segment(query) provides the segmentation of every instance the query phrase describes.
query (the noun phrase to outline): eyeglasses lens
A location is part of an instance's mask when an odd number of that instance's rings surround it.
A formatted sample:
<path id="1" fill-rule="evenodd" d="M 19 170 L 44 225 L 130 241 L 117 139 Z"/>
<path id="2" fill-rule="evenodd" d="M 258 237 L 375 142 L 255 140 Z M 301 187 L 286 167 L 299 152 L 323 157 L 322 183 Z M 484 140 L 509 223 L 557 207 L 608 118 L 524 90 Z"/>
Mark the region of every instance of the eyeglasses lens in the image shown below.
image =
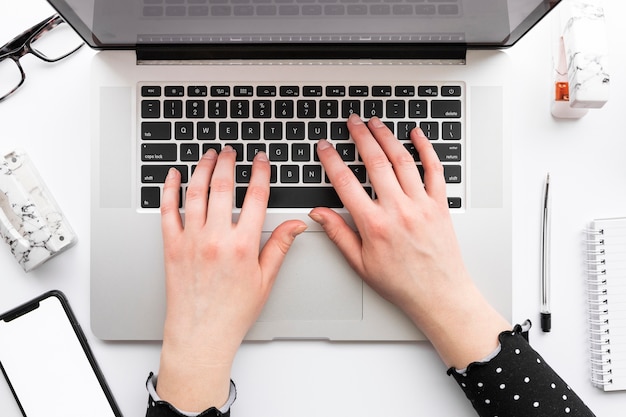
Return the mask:
<path id="1" fill-rule="evenodd" d="M 16 62 L 9 58 L 0 61 L 0 100 L 12 92 L 16 88 L 17 88 L 22 81 L 22 75 L 20 70 Z"/>
<path id="2" fill-rule="evenodd" d="M 68 24 L 63 22 L 46 32 L 41 34 L 38 38 L 33 39 L 30 45 L 33 53 L 45 59 L 53 61 L 63 58 L 77 49 L 83 42 L 81 39 Z"/>

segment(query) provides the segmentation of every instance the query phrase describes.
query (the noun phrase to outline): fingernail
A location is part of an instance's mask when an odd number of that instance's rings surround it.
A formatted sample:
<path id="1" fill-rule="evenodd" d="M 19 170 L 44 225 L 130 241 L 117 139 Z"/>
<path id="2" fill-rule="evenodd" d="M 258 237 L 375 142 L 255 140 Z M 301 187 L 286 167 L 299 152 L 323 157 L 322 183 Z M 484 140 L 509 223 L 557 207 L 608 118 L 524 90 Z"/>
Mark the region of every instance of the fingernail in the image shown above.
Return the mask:
<path id="1" fill-rule="evenodd" d="M 217 152 L 215 149 L 211 148 L 210 148 L 203 154 L 203 158 L 210 159 L 216 159 L 217 157 Z"/>
<path id="2" fill-rule="evenodd" d="M 302 233 L 307 229 L 307 226 L 303 224 L 303 225 L 298 226 L 292 233 L 292 235 L 294 238 L 301 234 Z"/>
<path id="3" fill-rule="evenodd" d="M 323 224 L 323 217 L 317 213 L 312 211 L 308 214 L 310 218 L 316 222 L 317 223 L 321 225 Z"/>
<path id="4" fill-rule="evenodd" d="M 167 180 L 172 179 L 176 177 L 178 169 L 172 167 L 170 169 L 169 167 L 168 173 L 166 177 Z"/>
<path id="5" fill-rule="evenodd" d="M 417 127 L 413 129 L 415 130 L 415 131 L 418 136 L 422 137 L 426 137 L 426 136 L 423 131 L 420 127 Z"/>
<path id="6" fill-rule="evenodd" d="M 223 148 L 222 152 L 236 152 L 234 148 L 232 146 L 228 145 L 227 145 Z"/>
<path id="7" fill-rule="evenodd" d="M 360 116 L 355 113 L 352 113 L 349 117 L 348 121 L 352 124 L 355 125 L 360 125 L 364 124 Z"/>
<path id="8" fill-rule="evenodd" d="M 256 154 L 255 158 L 256 160 L 264 162 L 267 162 L 268 160 L 266 153 L 262 151 L 260 151 Z"/>
<path id="9" fill-rule="evenodd" d="M 327 140 L 323 139 L 319 141 L 317 145 L 319 150 L 323 150 L 328 148 L 332 146 L 330 144 Z"/>
<path id="10" fill-rule="evenodd" d="M 377 117 L 374 117 L 370 119 L 369 124 L 371 124 L 373 127 L 378 128 L 383 127 L 384 125 L 381 120 Z"/>

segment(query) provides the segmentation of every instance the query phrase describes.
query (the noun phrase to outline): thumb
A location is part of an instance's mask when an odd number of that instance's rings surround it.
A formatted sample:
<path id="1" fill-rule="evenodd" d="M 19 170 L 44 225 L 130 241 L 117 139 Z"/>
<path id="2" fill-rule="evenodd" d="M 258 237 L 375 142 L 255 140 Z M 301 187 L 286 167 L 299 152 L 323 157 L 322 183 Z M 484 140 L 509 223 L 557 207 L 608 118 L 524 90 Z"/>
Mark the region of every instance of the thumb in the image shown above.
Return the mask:
<path id="1" fill-rule="evenodd" d="M 274 230 L 261 251 L 259 255 L 259 264 L 263 272 L 263 276 L 273 280 L 277 275 L 281 266 L 285 256 L 297 236 L 306 230 L 307 227 L 305 223 L 297 220 L 290 220 L 281 224 Z"/>
<path id="2" fill-rule="evenodd" d="M 312 210 L 309 215 L 312 219 L 321 225 L 329 238 L 337 247 L 350 265 L 360 276 L 364 277 L 364 271 L 362 253 L 362 243 L 361 239 L 345 221 L 341 216 L 329 208 L 323 207 L 319 207 Z"/>

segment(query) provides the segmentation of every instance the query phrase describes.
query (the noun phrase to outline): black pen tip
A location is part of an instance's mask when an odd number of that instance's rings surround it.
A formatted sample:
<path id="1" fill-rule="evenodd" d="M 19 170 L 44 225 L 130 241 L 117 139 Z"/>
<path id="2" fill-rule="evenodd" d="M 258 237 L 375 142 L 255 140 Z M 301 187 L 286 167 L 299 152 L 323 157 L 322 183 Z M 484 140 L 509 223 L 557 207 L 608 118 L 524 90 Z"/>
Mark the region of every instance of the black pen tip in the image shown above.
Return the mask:
<path id="1" fill-rule="evenodd" d="M 551 330 L 551 314 L 549 313 L 541 313 L 541 328 L 543 332 L 550 332 Z"/>

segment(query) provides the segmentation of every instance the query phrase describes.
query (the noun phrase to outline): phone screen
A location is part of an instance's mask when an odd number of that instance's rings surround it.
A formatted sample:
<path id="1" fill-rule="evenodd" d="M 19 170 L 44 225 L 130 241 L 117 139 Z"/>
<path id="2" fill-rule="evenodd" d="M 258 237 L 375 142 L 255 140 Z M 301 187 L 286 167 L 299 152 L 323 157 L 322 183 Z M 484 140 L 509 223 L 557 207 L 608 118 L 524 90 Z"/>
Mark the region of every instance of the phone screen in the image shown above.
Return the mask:
<path id="1" fill-rule="evenodd" d="M 73 416 L 114 417 L 121 416 L 87 344 L 86 340 L 75 320 L 62 294 L 58 292 L 51 292 L 0 317 L 0 364 L 5 378 L 0 377 L 15 397 L 8 411 L 18 409 L 26 417 Z M 7 389 L 0 388 L 0 398 L 5 398 Z"/>

